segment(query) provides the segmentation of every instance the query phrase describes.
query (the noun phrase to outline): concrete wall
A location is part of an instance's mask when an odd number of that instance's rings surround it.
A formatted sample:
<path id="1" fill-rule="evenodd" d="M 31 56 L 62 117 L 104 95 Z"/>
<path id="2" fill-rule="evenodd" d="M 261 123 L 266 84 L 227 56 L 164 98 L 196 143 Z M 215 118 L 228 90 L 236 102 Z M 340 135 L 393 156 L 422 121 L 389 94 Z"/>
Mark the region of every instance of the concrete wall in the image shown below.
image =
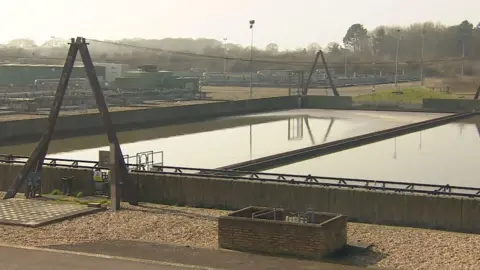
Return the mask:
<path id="1" fill-rule="evenodd" d="M 474 109 L 480 109 L 480 101 L 476 100 L 468 99 L 470 100 L 462 99 L 423 99 L 423 108 L 427 109 L 431 109 L 439 111 L 452 112 L 470 111 Z"/>
<path id="2" fill-rule="evenodd" d="M 111 112 L 112 120 L 118 130 L 133 128 L 139 128 L 143 126 L 177 124 L 204 120 L 218 117 L 283 110 L 296 109 L 302 107 L 298 97 L 294 96 L 279 97 L 249 100 L 232 101 L 157 108 L 142 109 L 126 111 Z M 70 136 L 83 135 L 95 133 L 104 132 L 103 124 L 99 114 L 84 114 L 80 115 L 73 115 L 60 117 L 57 122 L 55 132 L 56 135 Z M 38 139 L 47 127 L 47 118 L 33 119 L 0 122 L 0 141 L 8 142 L 13 140 Z M 351 109 L 352 101 L 351 97 L 310 96 L 304 102 L 305 108 L 331 109 Z"/>
<path id="3" fill-rule="evenodd" d="M 332 96 L 309 96 L 303 100 L 303 108 L 314 109 L 352 109 L 352 97 L 348 96 L 342 96 L 338 97 Z"/>
<path id="4" fill-rule="evenodd" d="M 143 201 L 184 204 L 201 207 L 212 207 L 224 209 L 240 209 L 253 205 L 273 207 L 279 207 L 296 211 L 306 211 L 307 207 L 319 212 L 339 213 L 347 216 L 352 221 L 380 224 L 395 225 L 439 229 L 454 231 L 480 233 L 480 200 L 476 199 L 418 195 L 398 193 L 376 192 L 361 190 L 326 188 L 284 184 L 274 184 L 249 181 L 226 180 L 189 177 L 167 176 L 148 174 L 136 174 L 135 177 L 139 180 L 141 191 L 141 197 Z"/>
<path id="5" fill-rule="evenodd" d="M 284 208 L 302 212 L 310 208 L 318 212 L 326 212 L 344 214 L 352 221 L 381 224 L 406 226 L 464 232 L 480 233 L 480 200 L 476 199 L 380 192 L 375 192 L 364 190 L 341 189 L 314 187 L 300 185 L 278 184 L 265 183 L 253 181 L 224 180 L 215 178 L 168 176 L 156 174 L 136 173 L 131 175 L 139 183 L 141 201 L 174 204 L 180 204 L 201 207 L 213 207 L 223 209 L 240 209 L 253 205 Z M 92 194 L 94 189 L 93 182 L 93 174 L 92 170 L 78 169 L 54 168 L 45 166 L 42 176 L 42 186 L 43 192 L 48 193 L 55 189 L 61 189 L 61 176 L 75 176 L 76 180 L 73 185 L 73 192 L 81 191 L 86 195 Z M 0 164 L 0 190 L 5 191 L 16 176 L 21 167 L 18 165 Z"/>
<path id="6" fill-rule="evenodd" d="M 111 113 L 112 119 L 117 129 L 134 127 L 137 128 L 143 125 L 161 124 L 174 124 L 202 120 L 212 118 L 251 113 L 255 113 L 279 110 L 285 110 L 298 108 L 298 99 L 295 97 L 286 96 L 280 97 L 260 99 L 209 103 L 167 107 L 114 112 Z M 103 124 L 99 114 L 85 114 L 81 115 L 64 116 L 59 118 L 56 125 L 55 135 L 64 134 L 70 135 L 103 132 Z M 38 138 L 46 128 L 47 124 L 46 118 L 38 119 L 21 120 L 0 122 L 0 140 L 6 140 L 19 139 L 23 137 L 34 137 Z"/>
<path id="7" fill-rule="evenodd" d="M 154 174 L 142 174 L 136 173 L 131 175 L 138 181 L 141 192 L 141 201 L 188 205 L 200 207 L 213 207 L 223 209 L 239 209 L 254 205 L 272 207 L 278 207 L 295 211 L 306 211 L 309 207 L 318 212 L 326 212 L 344 214 L 352 221 L 371 223 L 439 229 L 454 231 L 480 233 L 480 200 L 476 199 L 380 192 L 375 192 L 364 190 L 341 189 L 314 187 L 300 185 L 278 184 L 265 183 L 254 181 L 222 180 L 213 178 L 169 176 Z M 73 187 L 74 192 L 82 191 L 86 195 L 92 194 L 94 189 L 93 182 L 93 174 L 92 170 L 78 169 L 54 168 L 45 166 L 42 176 L 42 186 L 43 192 L 48 193 L 55 189 L 61 189 L 61 176 L 75 176 Z M 0 190 L 6 191 L 9 185 L 16 176 L 21 167 L 18 165 L 0 164 Z"/>
<path id="8" fill-rule="evenodd" d="M 248 217 L 238 217 L 233 214 L 220 217 L 218 223 L 218 239 L 220 248 L 283 255 L 290 255 L 314 258 L 322 257 L 343 248 L 346 244 L 346 223 L 345 216 L 336 216 L 321 224 L 287 222 L 277 219 L 278 220 L 259 219 Z M 252 209 L 248 208 L 241 211 Z"/>
<path id="9" fill-rule="evenodd" d="M 80 169 L 56 168 L 44 166 L 41 177 L 42 185 L 42 193 L 48 193 L 56 189 L 61 190 L 62 188 L 62 183 L 61 178 L 67 176 L 74 176 L 75 180 L 73 183 L 72 192 L 75 193 L 82 191 L 86 195 L 92 195 L 94 190 L 93 175 L 93 171 L 90 170 Z M 6 191 L 17 175 L 22 167 L 21 165 L 0 164 L 0 191 Z M 19 192 L 23 193 L 25 190 L 25 183 Z"/>

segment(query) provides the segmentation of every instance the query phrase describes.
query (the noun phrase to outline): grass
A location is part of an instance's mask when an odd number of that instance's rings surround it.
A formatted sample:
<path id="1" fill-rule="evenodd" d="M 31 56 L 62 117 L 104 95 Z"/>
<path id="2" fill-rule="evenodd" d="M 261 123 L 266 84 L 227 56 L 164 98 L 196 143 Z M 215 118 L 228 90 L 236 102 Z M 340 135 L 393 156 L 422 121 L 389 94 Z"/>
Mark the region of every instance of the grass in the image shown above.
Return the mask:
<path id="1" fill-rule="evenodd" d="M 458 96 L 444 92 L 436 91 L 427 88 L 421 87 L 416 87 L 414 88 L 407 88 L 399 90 L 389 90 L 376 92 L 375 94 L 361 95 L 353 98 L 355 101 L 380 102 L 410 103 L 421 103 L 423 99 L 427 98 L 444 99 L 457 99 Z"/>
<path id="2" fill-rule="evenodd" d="M 88 205 L 88 203 L 99 203 L 103 206 L 111 205 L 111 201 L 105 198 L 100 197 L 96 198 L 92 197 L 85 197 L 84 199 L 84 193 L 80 192 L 73 196 L 66 196 L 61 193 L 62 192 L 56 191 L 55 190 L 49 194 L 45 194 L 44 197 L 46 197 L 52 200 L 52 202 L 63 203 L 72 203 L 84 205 Z"/>

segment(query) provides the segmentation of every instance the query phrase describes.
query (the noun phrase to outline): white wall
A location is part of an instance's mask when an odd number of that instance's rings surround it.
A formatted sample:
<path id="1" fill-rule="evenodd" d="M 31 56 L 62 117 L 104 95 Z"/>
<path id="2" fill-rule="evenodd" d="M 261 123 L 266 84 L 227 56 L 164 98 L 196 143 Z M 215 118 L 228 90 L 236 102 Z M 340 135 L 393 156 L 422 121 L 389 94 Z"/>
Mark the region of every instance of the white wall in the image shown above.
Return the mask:
<path id="1" fill-rule="evenodd" d="M 96 63 L 93 65 L 98 66 L 102 66 L 106 68 L 106 74 L 105 78 L 106 82 L 113 82 L 115 79 L 116 78 L 123 76 L 123 74 L 126 69 L 124 64 L 108 63 Z"/>

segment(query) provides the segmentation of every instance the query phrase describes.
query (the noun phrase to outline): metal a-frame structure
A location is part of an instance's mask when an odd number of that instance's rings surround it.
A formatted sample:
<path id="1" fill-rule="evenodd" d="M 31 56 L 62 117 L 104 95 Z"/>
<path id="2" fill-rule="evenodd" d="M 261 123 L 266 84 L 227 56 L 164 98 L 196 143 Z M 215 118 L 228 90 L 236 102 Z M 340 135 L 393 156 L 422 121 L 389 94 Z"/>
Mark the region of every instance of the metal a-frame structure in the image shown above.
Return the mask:
<path id="1" fill-rule="evenodd" d="M 330 84 L 331 88 L 333 92 L 334 96 L 340 96 L 339 92 L 338 92 L 333 80 L 329 69 L 322 50 L 319 50 L 316 55 L 310 71 L 308 76 L 306 84 L 302 92 L 302 96 L 307 96 L 308 94 L 308 90 L 311 82 L 312 76 L 315 71 L 316 66 L 319 59 L 321 57 L 324 68 Z"/>
<path id="2" fill-rule="evenodd" d="M 89 82 L 96 100 L 97 106 L 105 128 L 110 146 L 110 163 L 112 164 L 110 168 L 110 177 L 112 208 L 114 211 L 120 208 L 119 180 L 121 179 L 122 183 L 122 191 L 124 199 L 133 205 L 138 205 L 138 187 L 129 176 L 128 171 L 116 133 L 113 126 L 106 102 L 99 83 L 85 38 L 79 37 L 75 39 L 72 38 L 64 66 L 50 112 L 48 119 L 48 127 L 24 166 L 9 187 L 7 192 L 3 199 L 13 199 L 31 172 L 41 173 L 44 161 L 55 127 L 73 68 L 78 52 L 79 52 L 82 59 Z"/>

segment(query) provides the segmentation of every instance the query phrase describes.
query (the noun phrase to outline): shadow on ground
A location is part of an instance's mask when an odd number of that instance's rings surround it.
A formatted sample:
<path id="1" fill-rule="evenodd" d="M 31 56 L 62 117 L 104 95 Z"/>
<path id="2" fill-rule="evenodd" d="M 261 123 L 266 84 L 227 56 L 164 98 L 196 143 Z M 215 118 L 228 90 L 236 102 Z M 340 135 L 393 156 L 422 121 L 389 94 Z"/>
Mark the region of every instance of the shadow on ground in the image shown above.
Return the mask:
<path id="1" fill-rule="evenodd" d="M 325 260 L 328 262 L 335 263 L 339 264 L 352 265 L 360 267 L 371 267 L 376 265 L 387 256 L 385 254 L 372 250 L 373 246 L 359 241 L 353 240 L 349 240 L 345 248 L 330 256 Z"/>

